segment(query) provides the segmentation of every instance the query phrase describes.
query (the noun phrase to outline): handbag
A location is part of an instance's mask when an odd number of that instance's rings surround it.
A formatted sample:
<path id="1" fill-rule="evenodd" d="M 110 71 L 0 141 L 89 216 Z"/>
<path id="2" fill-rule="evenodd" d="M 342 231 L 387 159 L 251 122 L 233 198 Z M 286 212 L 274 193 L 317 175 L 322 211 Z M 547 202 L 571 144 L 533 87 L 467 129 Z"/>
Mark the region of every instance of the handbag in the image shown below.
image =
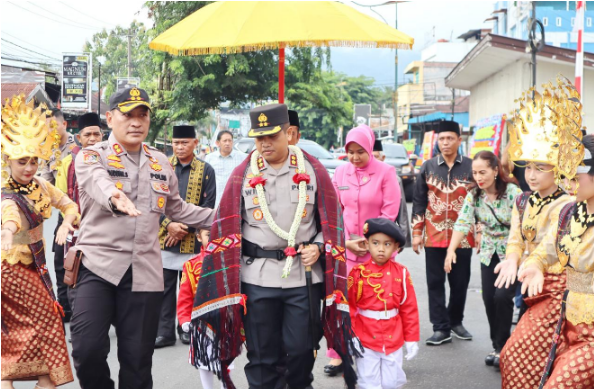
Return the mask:
<path id="1" fill-rule="evenodd" d="M 66 257 L 64 261 L 64 267 L 65 273 L 63 282 L 70 287 L 75 288 L 76 286 L 79 271 L 82 260 L 82 251 L 71 248 L 67 253 Z"/>

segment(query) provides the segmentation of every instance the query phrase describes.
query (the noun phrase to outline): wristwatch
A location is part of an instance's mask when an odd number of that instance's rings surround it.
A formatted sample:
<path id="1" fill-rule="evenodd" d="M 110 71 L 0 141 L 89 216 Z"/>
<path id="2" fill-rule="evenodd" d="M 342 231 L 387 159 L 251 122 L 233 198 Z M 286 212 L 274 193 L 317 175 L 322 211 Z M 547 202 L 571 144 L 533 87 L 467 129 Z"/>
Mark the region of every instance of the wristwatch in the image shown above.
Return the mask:
<path id="1" fill-rule="evenodd" d="M 108 204 L 110 208 L 110 209 L 114 214 L 119 215 L 123 215 L 126 214 L 118 210 L 116 206 L 113 203 L 111 199 L 112 199 L 112 196 L 110 196 L 108 200 Z"/>
<path id="2" fill-rule="evenodd" d="M 325 253 L 324 248 L 324 244 L 322 243 L 316 242 L 312 242 L 317 245 L 319 250 L 320 255 L 326 254 Z"/>

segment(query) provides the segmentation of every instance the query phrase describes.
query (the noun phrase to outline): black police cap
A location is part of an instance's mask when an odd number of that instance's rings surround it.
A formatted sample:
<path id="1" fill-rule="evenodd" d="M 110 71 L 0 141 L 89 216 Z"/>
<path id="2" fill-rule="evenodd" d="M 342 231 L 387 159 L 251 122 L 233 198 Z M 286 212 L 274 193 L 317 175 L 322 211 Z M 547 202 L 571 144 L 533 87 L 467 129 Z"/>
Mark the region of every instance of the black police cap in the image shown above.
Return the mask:
<path id="1" fill-rule="evenodd" d="M 367 239 L 374 234 L 379 233 L 383 233 L 388 236 L 392 238 L 402 247 L 406 244 L 406 240 L 404 235 L 398 226 L 392 221 L 388 219 L 384 218 L 373 218 L 366 221 L 363 228 L 364 235 Z"/>

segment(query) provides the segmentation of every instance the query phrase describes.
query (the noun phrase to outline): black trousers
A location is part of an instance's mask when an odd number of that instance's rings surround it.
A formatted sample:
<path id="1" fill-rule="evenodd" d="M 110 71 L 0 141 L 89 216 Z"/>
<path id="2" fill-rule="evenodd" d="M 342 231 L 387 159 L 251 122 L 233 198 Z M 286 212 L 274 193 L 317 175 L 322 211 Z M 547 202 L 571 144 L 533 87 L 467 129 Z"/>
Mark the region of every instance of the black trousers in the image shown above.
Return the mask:
<path id="1" fill-rule="evenodd" d="M 313 308 L 317 312 L 315 325 L 317 332 L 312 334 L 309 318 L 310 314 L 308 291 L 307 287 L 300 287 L 287 289 L 262 287 L 250 284 L 242 283 L 242 290 L 247 296 L 247 314 L 244 318 L 244 328 L 246 336 L 248 362 L 244 369 L 250 389 L 273 389 L 279 386 L 279 382 L 285 380 L 290 389 L 300 389 L 305 388 L 313 382 L 312 370 L 315 360 L 313 354 L 313 338 L 318 345 L 322 333 L 320 319 L 320 301 L 322 297 L 322 284 L 315 284 L 312 290 L 316 304 Z M 282 366 L 282 362 L 286 363 L 285 377 L 282 377 Z"/>
<path id="2" fill-rule="evenodd" d="M 433 325 L 433 331 L 444 331 L 450 333 L 451 327 L 462 323 L 463 319 L 468 287 L 470 279 L 472 249 L 460 249 L 456 250 L 457 262 L 452 268 L 451 272 L 447 274 L 444 269 L 447 248 L 425 248 L 426 254 L 426 274 L 428 287 L 429 307 L 430 320 Z M 450 295 L 448 303 L 446 307 L 446 292 L 445 288 L 446 274 L 450 289 Z"/>
<path id="3" fill-rule="evenodd" d="M 497 276 L 494 272 L 495 267 L 500 261 L 498 255 L 494 253 L 489 266 L 481 265 L 482 294 L 490 329 L 490 336 L 493 347 L 496 351 L 500 352 L 510 336 L 514 307 L 514 299 L 517 285 L 517 281 L 508 288 L 498 288 L 494 286 Z"/>
<path id="4" fill-rule="evenodd" d="M 58 223 L 54 232 L 53 253 L 54 251 L 54 266 L 56 277 L 57 296 L 58 301 L 64 310 L 66 318 L 71 317 L 71 309 L 70 302 L 68 298 L 68 286 L 63 282 L 65 273 L 64 266 L 64 246 L 55 243 L 55 236 L 63 221 L 62 215 L 60 214 L 58 219 Z"/>
<path id="5" fill-rule="evenodd" d="M 148 389 L 153 387 L 151 369 L 160 308 L 163 292 L 132 292 L 132 268 L 130 267 L 117 287 L 106 281 L 81 265 L 73 303 L 73 315 L 71 323 L 71 331 L 74 365 L 82 389 L 110 389 L 115 388 L 107 361 L 107 357 L 110 350 L 109 330 L 111 325 L 115 326 L 117 338 L 117 350 L 120 367 L 118 388 L 131 389 Z"/>
<path id="6" fill-rule="evenodd" d="M 161 336 L 172 340 L 176 339 L 175 331 L 176 333 L 177 301 L 177 290 L 178 280 L 181 279 L 182 272 L 175 270 L 163 269 L 164 281 L 164 288 L 163 299 L 160 312 L 159 322 L 157 336 Z M 182 331 L 180 325 L 177 325 L 177 331 L 179 335 Z"/>

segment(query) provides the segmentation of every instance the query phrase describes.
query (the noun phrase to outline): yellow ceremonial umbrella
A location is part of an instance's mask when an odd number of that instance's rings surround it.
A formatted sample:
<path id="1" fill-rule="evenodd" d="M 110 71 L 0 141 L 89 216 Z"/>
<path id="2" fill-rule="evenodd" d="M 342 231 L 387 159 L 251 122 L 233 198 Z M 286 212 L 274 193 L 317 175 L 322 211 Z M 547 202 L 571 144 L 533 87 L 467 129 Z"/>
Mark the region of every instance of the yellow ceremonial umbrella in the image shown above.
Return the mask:
<path id="1" fill-rule="evenodd" d="M 149 47 L 154 50 L 165 51 L 175 55 L 231 54 L 252 51 L 271 49 L 279 49 L 279 103 L 284 101 L 284 67 L 286 47 L 319 47 L 319 46 L 373 48 L 411 49 L 414 42 L 413 38 L 375 19 L 339 2 L 321 1 L 287 1 L 257 2 L 222 1 L 207 5 L 184 19 L 151 41 Z"/>

